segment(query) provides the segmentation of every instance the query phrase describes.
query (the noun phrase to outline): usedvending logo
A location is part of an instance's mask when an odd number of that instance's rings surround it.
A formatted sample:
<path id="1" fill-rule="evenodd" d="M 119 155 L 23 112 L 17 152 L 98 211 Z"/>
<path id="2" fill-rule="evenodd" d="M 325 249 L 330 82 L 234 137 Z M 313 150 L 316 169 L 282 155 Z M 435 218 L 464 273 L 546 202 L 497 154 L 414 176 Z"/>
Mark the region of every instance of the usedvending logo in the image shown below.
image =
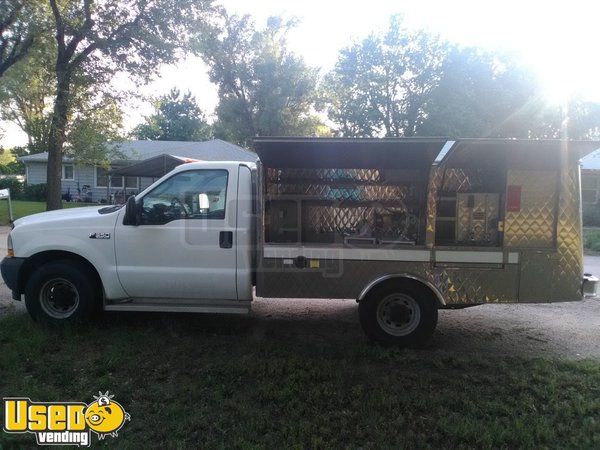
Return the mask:
<path id="1" fill-rule="evenodd" d="M 100 392 L 98 396 L 93 396 L 94 401 L 88 404 L 81 402 L 34 402 L 27 398 L 4 398 L 4 431 L 8 433 L 35 433 L 37 445 L 66 445 L 87 446 L 91 445 L 91 435 L 93 431 L 101 441 L 107 436 L 116 437 L 126 421 L 130 420 L 130 416 L 119 403 L 113 400 L 113 395 Z"/>

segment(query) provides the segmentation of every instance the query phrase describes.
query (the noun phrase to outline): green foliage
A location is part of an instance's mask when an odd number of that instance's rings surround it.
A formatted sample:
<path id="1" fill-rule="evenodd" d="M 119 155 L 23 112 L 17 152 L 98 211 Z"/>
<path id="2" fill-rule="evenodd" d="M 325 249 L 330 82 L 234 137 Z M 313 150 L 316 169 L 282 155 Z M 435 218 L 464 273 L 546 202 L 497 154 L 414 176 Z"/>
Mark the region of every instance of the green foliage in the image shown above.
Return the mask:
<path id="1" fill-rule="evenodd" d="M 0 189 L 10 189 L 11 197 L 14 200 L 41 201 L 46 201 L 46 184 L 27 185 L 23 182 L 11 177 L 6 178 L 0 178 Z"/>
<path id="2" fill-rule="evenodd" d="M 584 248 L 587 250 L 591 250 L 595 252 L 600 252 L 600 231 L 592 231 L 587 233 L 584 240 Z"/>
<path id="3" fill-rule="evenodd" d="M 449 47 L 440 67 L 440 78 L 427 100 L 427 119 L 420 128 L 419 134 L 426 135 L 457 137 L 516 137 L 527 138 L 541 103 L 538 82 L 529 72 L 511 62 L 513 57 L 487 53 L 473 48 L 465 48 Z"/>
<path id="4" fill-rule="evenodd" d="M 212 135 L 212 129 L 206 121 L 203 113 L 190 92 L 181 95 L 179 90 L 173 88 L 170 93 L 159 98 L 154 101 L 155 114 L 145 118 L 145 123 L 140 124 L 134 129 L 133 133 L 138 139 L 149 140 L 178 141 L 200 141 L 210 139 Z"/>
<path id="5" fill-rule="evenodd" d="M 54 70 L 56 89 L 48 137 L 48 209 L 61 208 L 60 170 L 64 144 L 68 137 L 75 88 L 83 83 L 87 93 L 107 92 L 111 90 L 110 81 L 117 72 L 127 73 L 130 79 L 137 82 L 148 81 L 149 77 L 157 72 L 162 63 L 174 63 L 180 50 L 186 46 L 191 27 L 198 26 L 212 12 L 212 0 L 159 0 L 155 1 L 133 0 L 126 2 L 115 2 L 111 0 L 60 1 L 49 0 L 52 11 L 53 29 L 57 43 Z M 93 123 L 86 126 L 87 131 L 95 128 Z"/>
<path id="6" fill-rule="evenodd" d="M 13 199 L 17 199 L 22 198 L 23 191 L 24 187 L 24 183 L 15 178 L 11 177 L 7 177 L 5 178 L 0 178 L 0 189 L 10 189 L 11 197 Z"/>
<path id="7" fill-rule="evenodd" d="M 421 31 L 413 32 L 405 29 L 399 16 L 392 18 L 388 32 L 381 35 L 373 35 L 341 51 L 334 69 L 324 77 L 319 109 L 326 111 L 328 116 L 336 125 L 337 133 L 349 137 L 403 136 L 488 137 L 553 138 L 588 139 L 600 136 L 600 105 L 574 98 L 565 106 L 547 104 L 542 98 L 539 80 L 512 55 L 485 52 L 475 48 L 461 48 L 438 41 L 437 37 Z"/>
<path id="8" fill-rule="evenodd" d="M 117 160 L 120 155 L 116 150 L 115 146 L 105 145 L 109 142 L 116 143 L 121 142 L 122 112 L 113 96 L 106 95 L 94 100 L 89 100 L 84 109 L 90 112 L 85 115 L 82 110 L 72 117 L 67 136 L 67 144 L 65 148 L 65 154 L 72 156 L 77 163 L 94 164 L 100 164 L 105 163 L 112 158 Z"/>
<path id="9" fill-rule="evenodd" d="M 0 174 L 25 174 L 25 168 L 24 164 L 16 159 L 16 156 L 21 156 L 14 153 L 18 153 L 18 148 L 15 152 L 15 149 L 11 150 L 0 147 Z"/>
<path id="10" fill-rule="evenodd" d="M 31 201 L 35 201 L 42 202 L 46 200 L 47 190 L 47 184 L 35 184 L 33 185 L 24 185 L 23 190 L 21 196 L 17 198 L 21 200 Z"/>
<path id="11" fill-rule="evenodd" d="M 42 0 L 0 0 L 0 79 L 6 72 L 6 71 L 25 57 L 38 37 L 43 23 L 42 17 Z"/>
<path id="12" fill-rule="evenodd" d="M 439 42 L 437 38 L 422 31 L 412 32 L 405 28 L 401 16 L 393 16 L 388 31 L 382 35 L 371 35 L 362 41 L 341 51 L 334 69 L 324 78 L 321 108 L 326 110 L 330 119 L 338 125 L 338 131 L 345 136 L 351 137 L 398 136 L 414 136 L 426 118 L 426 106 L 431 92 L 436 85 L 441 74 L 440 66 L 446 50 Z"/>
<path id="13" fill-rule="evenodd" d="M 23 62 L 16 65 L 0 80 L 0 118 L 11 121 L 18 125 L 28 136 L 27 153 L 36 153 L 47 151 L 49 133 L 52 117 L 51 106 L 56 89 L 56 83 L 53 71 L 56 43 L 48 39 L 38 43 Z M 119 140 L 122 123 L 122 113 L 118 105 L 119 98 L 108 92 L 99 91 L 89 77 L 77 75 L 75 84 L 72 89 L 64 152 L 78 160 L 90 162 L 103 161 L 107 159 L 105 142 Z"/>
<path id="14" fill-rule="evenodd" d="M 312 111 L 317 93 L 317 70 L 307 66 L 302 59 L 287 49 L 287 32 L 295 25 L 294 21 L 285 21 L 277 16 L 269 18 L 266 28 L 257 31 L 249 16 L 228 16 L 223 13 L 218 24 L 202 30 L 196 41 L 196 48 L 210 67 L 209 74 L 211 81 L 217 84 L 219 91 L 219 103 L 216 110 L 215 136 L 242 145 L 250 146 L 252 137 L 262 135 L 299 135 L 312 136 L 328 132 L 319 119 Z"/>
<path id="15" fill-rule="evenodd" d="M 41 35 L 36 39 L 36 43 L 23 61 L 13 66 L 0 80 L 0 119 L 10 121 L 18 125 L 28 135 L 28 149 L 30 153 L 38 153 L 46 150 L 47 142 L 46 142 L 50 121 L 49 107 L 56 89 L 56 85 L 54 80 L 53 67 L 55 63 L 56 44 L 51 36 Z"/>
<path id="16" fill-rule="evenodd" d="M 588 227 L 600 227 L 600 205 L 594 204 L 595 205 L 587 204 L 583 204 L 582 217 L 583 226 Z"/>

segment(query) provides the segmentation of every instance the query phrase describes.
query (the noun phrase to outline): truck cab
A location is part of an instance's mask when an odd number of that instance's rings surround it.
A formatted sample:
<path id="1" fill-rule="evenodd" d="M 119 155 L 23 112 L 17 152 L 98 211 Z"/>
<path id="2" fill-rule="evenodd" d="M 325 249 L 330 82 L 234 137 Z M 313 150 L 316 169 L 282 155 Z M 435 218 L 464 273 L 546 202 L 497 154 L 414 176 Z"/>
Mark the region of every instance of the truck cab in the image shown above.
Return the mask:
<path id="1" fill-rule="evenodd" d="M 122 205 L 71 209 L 37 214 L 17 220 L 9 236 L 9 256 L 2 262 L 2 274 L 15 299 L 19 299 L 24 295 L 27 308 L 34 319 L 57 321 L 81 319 L 99 309 L 116 310 L 221 312 L 248 312 L 252 294 L 255 224 L 254 183 L 256 167 L 252 164 L 236 162 L 196 162 L 183 164 Z"/>

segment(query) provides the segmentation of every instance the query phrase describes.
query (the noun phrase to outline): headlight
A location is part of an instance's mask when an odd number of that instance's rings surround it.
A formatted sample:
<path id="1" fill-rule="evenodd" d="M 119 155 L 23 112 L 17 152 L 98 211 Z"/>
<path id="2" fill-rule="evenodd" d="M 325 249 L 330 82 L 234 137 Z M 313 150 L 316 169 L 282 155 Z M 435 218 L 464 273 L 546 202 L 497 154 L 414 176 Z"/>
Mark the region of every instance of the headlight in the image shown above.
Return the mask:
<path id="1" fill-rule="evenodd" d="M 12 239 L 12 238 L 9 232 L 7 239 L 7 256 L 10 257 L 14 257 L 14 253 Z"/>

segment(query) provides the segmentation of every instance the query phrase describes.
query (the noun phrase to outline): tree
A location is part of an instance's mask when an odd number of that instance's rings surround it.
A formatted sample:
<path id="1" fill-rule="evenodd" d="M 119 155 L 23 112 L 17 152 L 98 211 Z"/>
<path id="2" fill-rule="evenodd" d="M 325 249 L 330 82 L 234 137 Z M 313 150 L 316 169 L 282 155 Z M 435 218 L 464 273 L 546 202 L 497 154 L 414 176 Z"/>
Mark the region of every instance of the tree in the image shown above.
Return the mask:
<path id="1" fill-rule="evenodd" d="M 48 161 L 47 184 L 48 190 L 47 209 L 61 209 L 60 183 L 63 148 L 67 133 L 69 114 L 72 105 L 73 87 L 79 76 L 91 85 L 99 86 L 107 83 L 116 71 L 125 71 L 135 80 L 142 81 L 157 70 L 160 64 L 174 61 L 177 57 L 176 51 L 185 45 L 190 27 L 197 24 L 210 9 L 211 0 L 133 0 L 118 2 L 110 0 L 49 0 L 53 19 L 53 25 L 57 46 L 55 68 L 56 90 L 48 139 Z"/>
<path id="2" fill-rule="evenodd" d="M 41 18 L 39 1 L 35 0 L 0 0 L 0 79 L 8 69 L 26 56 L 33 44 L 36 36 L 39 31 Z"/>
<path id="3" fill-rule="evenodd" d="M 504 137 L 527 138 L 543 107 L 543 98 L 538 81 L 531 72 L 520 66 L 511 55 L 492 54 L 475 48 L 450 47 L 440 67 L 441 71 L 439 81 L 430 93 L 425 105 L 426 119 L 418 129 L 420 135 L 456 137 Z"/>
<path id="4" fill-rule="evenodd" d="M 54 62 L 53 57 L 56 53 L 56 43 L 50 39 L 39 39 L 36 45 L 30 52 L 26 59 L 12 68 L 0 81 L 0 119 L 14 122 L 27 134 L 28 142 L 27 149 L 29 153 L 39 153 L 47 150 L 48 136 L 52 118 L 52 107 L 53 97 L 56 91 L 56 84 L 53 71 Z M 90 162 L 93 156 L 94 162 L 103 162 L 109 156 L 102 153 L 106 140 L 119 140 L 122 121 L 122 113 L 118 106 L 119 99 L 107 92 L 97 90 L 96 85 L 78 74 L 73 85 L 69 112 L 65 134 L 65 145 L 62 152 L 78 160 Z"/>
<path id="5" fill-rule="evenodd" d="M 317 135 L 328 132 L 312 109 L 317 93 L 317 70 L 307 66 L 302 59 L 287 50 L 287 32 L 295 25 L 295 21 L 285 21 L 278 17 L 269 17 L 266 28 L 258 31 L 248 16 L 229 16 L 222 11 L 219 24 L 208 29 L 197 38 L 195 47 L 210 67 L 209 74 L 211 81 L 218 85 L 219 101 L 216 111 L 215 135 L 242 145 L 250 146 L 252 137 L 262 135 Z"/>
<path id="6" fill-rule="evenodd" d="M 24 61 L 14 66 L 0 81 L 0 119 L 13 122 L 19 126 L 28 137 L 28 143 L 27 148 L 30 153 L 39 153 L 47 150 L 47 140 L 51 117 L 51 107 L 53 96 L 55 92 L 55 85 L 53 71 L 53 57 L 55 53 L 51 40 L 47 40 L 44 45 L 35 46 Z"/>
<path id="7" fill-rule="evenodd" d="M 0 174 L 25 174 L 25 168 L 24 164 L 16 159 L 17 156 L 23 156 L 22 149 L 23 148 L 17 147 L 10 149 L 0 147 Z"/>
<path id="8" fill-rule="evenodd" d="M 438 82 L 440 75 L 440 66 L 445 53 L 445 48 L 436 37 L 422 31 L 412 32 L 404 27 L 401 16 L 393 16 L 388 31 L 382 36 L 371 35 L 359 43 L 342 50 L 334 69 L 324 78 L 321 108 L 326 110 L 329 118 L 339 126 L 338 132 L 345 136 L 357 137 L 374 136 L 414 136 L 426 117 L 425 105 L 429 95 Z"/>
<path id="9" fill-rule="evenodd" d="M 191 92 L 181 95 L 178 89 L 173 88 L 170 92 L 154 101 L 155 113 L 145 119 L 145 123 L 139 124 L 132 133 L 139 139 L 171 141 L 198 141 L 210 139 L 212 135 L 212 130 Z"/>

